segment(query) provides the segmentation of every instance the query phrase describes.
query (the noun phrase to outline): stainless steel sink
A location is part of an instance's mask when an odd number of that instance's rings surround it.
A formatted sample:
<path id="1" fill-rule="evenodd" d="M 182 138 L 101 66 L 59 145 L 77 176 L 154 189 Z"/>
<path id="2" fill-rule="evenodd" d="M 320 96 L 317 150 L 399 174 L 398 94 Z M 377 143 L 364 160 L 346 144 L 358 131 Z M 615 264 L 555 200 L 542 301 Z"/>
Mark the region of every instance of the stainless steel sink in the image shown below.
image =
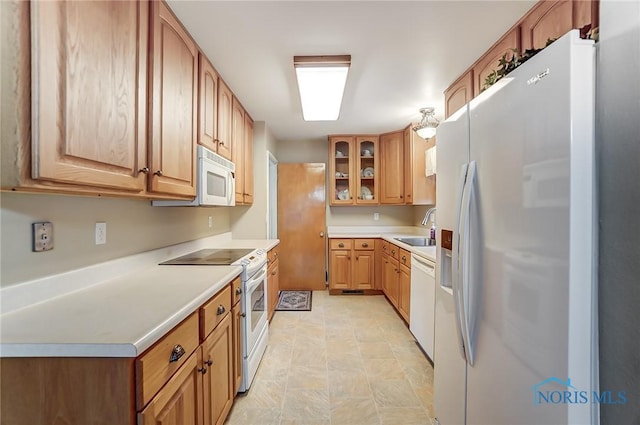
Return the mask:
<path id="1" fill-rule="evenodd" d="M 435 240 L 430 239 L 425 237 L 409 237 L 407 238 L 393 238 L 396 240 L 412 246 L 431 246 L 435 245 Z"/>

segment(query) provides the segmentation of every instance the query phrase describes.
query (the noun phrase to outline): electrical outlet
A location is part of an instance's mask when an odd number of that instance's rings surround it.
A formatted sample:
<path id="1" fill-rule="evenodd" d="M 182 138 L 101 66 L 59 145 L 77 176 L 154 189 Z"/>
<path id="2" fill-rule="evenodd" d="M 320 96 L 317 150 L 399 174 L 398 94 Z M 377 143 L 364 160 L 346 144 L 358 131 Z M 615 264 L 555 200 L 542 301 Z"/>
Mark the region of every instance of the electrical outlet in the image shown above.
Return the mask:
<path id="1" fill-rule="evenodd" d="M 37 223 L 32 223 L 32 252 L 39 252 L 52 250 L 54 246 L 53 243 L 53 224 L 50 222 L 39 222 Z"/>
<path id="2" fill-rule="evenodd" d="M 373 214 L 373 217 L 374 221 L 378 221 L 379 219 L 379 212 L 378 214 L 377 212 Z"/>
<path id="3" fill-rule="evenodd" d="M 107 233 L 106 222 L 99 222 L 95 224 L 95 244 L 98 245 L 102 244 L 106 244 Z"/>
<path id="4" fill-rule="evenodd" d="M 213 227 L 213 221 L 212 216 L 208 216 L 208 227 L 211 228 Z"/>

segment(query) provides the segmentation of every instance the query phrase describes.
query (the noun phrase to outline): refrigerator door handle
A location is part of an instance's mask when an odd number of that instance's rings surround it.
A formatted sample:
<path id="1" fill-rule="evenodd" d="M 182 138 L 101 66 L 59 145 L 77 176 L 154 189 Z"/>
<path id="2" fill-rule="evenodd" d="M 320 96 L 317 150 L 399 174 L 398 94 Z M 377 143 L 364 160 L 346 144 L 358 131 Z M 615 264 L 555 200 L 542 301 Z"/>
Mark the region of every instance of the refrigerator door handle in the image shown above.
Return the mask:
<path id="1" fill-rule="evenodd" d="M 471 267 L 472 255 L 471 251 L 473 230 L 471 224 L 471 206 L 476 197 L 475 188 L 475 182 L 477 173 L 476 162 L 472 161 L 468 165 L 465 185 L 466 189 L 463 197 L 461 218 L 460 253 L 461 259 L 460 280 L 459 289 L 460 287 L 461 332 L 465 350 L 466 359 L 469 365 L 473 367 L 474 361 L 474 348 L 471 339 L 472 316 L 471 311 L 474 302 L 471 296 L 472 290 L 471 286 L 472 282 L 470 274 L 474 269 Z"/>
<path id="2" fill-rule="evenodd" d="M 460 224 L 462 204 L 466 188 L 466 183 L 468 164 L 463 164 L 461 168 L 456 199 L 456 216 L 452 244 L 452 288 L 454 300 L 456 327 L 456 333 L 461 356 L 466 362 L 465 344 L 462 331 L 462 310 L 460 284 L 460 242 L 461 238 L 460 231 Z"/>

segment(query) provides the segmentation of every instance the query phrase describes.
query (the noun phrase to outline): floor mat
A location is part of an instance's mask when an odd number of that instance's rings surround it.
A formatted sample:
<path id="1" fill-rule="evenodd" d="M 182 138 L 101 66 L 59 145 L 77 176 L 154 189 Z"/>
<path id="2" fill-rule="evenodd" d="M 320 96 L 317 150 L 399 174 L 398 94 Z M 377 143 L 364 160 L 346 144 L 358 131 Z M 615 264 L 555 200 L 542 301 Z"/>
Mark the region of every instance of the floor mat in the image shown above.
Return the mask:
<path id="1" fill-rule="evenodd" d="M 278 303 L 276 307 L 276 311 L 311 311 L 312 307 L 312 291 L 290 291 L 280 291 Z"/>

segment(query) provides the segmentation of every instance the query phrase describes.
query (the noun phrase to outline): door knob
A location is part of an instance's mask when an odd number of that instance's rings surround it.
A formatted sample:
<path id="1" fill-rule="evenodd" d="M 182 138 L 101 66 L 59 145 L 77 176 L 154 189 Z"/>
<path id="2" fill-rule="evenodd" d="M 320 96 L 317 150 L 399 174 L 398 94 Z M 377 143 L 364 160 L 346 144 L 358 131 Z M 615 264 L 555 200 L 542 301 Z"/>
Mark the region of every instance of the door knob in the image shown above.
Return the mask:
<path id="1" fill-rule="evenodd" d="M 320 233 L 320 237 L 324 237 L 324 233 L 322 230 Z"/>

